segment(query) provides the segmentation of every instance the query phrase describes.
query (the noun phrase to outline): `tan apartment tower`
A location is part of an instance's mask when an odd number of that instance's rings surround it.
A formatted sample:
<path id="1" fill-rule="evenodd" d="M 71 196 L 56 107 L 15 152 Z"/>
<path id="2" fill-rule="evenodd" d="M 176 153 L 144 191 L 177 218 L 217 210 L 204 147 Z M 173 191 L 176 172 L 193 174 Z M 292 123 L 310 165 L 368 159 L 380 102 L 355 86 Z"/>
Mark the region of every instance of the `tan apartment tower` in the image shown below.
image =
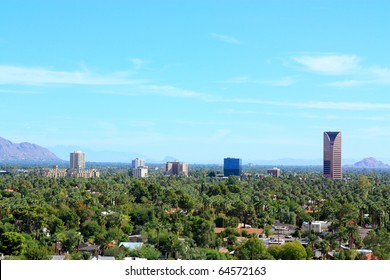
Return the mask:
<path id="1" fill-rule="evenodd" d="M 323 172 L 324 176 L 332 180 L 342 180 L 342 146 L 341 148 L 342 140 L 342 136 L 341 132 L 324 132 L 324 151 L 323 168 Z"/>
<path id="2" fill-rule="evenodd" d="M 75 151 L 72 153 L 70 153 L 70 169 L 85 169 L 85 154 L 80 151 Z"/>
<path id="3" fill-rule="evenodd" d="M 175 161 L 173 162 L 167 162 L 165 165 L 165 174 L 168 175 L 172 174 L 173 175 L 181 175 L 188 176 L 188 163 Z"/>

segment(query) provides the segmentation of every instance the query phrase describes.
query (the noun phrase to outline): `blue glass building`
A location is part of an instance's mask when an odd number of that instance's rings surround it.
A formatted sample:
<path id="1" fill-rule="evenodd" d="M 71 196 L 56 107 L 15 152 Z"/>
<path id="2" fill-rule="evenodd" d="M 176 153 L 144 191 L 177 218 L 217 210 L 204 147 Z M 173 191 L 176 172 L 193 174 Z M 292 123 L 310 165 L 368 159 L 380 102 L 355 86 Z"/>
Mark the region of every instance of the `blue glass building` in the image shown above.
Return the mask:
<path id="1" fill-rule="evenodd" d="M 224 161 L 224 176 L 228 177 L 229 176 L 240 176 L 242 171 L 242 160 L 238 158 L 225 158 Z"/>

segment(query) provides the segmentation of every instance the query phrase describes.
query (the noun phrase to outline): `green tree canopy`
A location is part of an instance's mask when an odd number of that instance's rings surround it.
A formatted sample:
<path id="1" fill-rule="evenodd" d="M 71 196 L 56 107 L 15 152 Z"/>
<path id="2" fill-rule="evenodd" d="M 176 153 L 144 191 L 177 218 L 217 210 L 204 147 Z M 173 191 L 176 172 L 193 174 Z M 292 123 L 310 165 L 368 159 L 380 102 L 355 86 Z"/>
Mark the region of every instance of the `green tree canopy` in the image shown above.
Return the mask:
<path id="1" fill-rule="evenodd" d="M 382 230 L 374 231 L 375 230 L 370 231 L 368 235 L 366 237 L 363 242 L 368 248 L 373 250 L 374 255 L 378 256 L 381 259 L 386 260 L 390 260 L 390 233 L 383 229 Z"/>
<path id="2" fill-rule="evenodd" d="M 305 260 L 307 256 L 307 253 L 305 248 L 301 243 L 297 241 L 293 241 L 285 244 L 281 246 L 282 250 L 281 255 L 281 259 L 286 260 Z"/>
<path id="3" fill-rule="evenodd" d="M 3 233 L 0 237 L 0 251 L 6 255 L 12 255 L 17 256 L 23 254 L 24 251 L 26 246 L 25 241 L 25 239 L 22 234 L 21 234 L 17 232 L 5 232 L 7 233 Z"/>
<path id="4" fill-rule="evenodd" d="M 256 238 L 250 238 L 241 246 L 237 248 L 237 252 L 235 255 L 238 259 L 243 260 L 254 260 L 267 259 L 274 258 L 270 255 L 266 253 L 266 248 L 263 242 Z"/>

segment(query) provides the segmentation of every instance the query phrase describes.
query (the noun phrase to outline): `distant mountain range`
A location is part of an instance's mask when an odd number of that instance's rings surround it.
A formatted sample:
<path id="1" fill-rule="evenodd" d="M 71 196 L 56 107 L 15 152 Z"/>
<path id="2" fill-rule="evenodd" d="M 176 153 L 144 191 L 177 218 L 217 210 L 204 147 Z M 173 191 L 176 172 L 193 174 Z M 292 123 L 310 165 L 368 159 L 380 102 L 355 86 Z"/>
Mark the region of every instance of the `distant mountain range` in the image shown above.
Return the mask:
<path id="1" fill-rule="evenodd" d="M 69 153 L 75 150 L 82 150 L 86 155 L 87 162 L 103 162 L 131 163 L 132 159 L 137 158 L 143 158 L 148 164 L 153 163 L 157 164 L 175 160 L 176 157 L 168 156 L 161 160 L 152 159 L 142 154 L 131 152 L 109 151 L 96 151 L 74 146 L 60 146 L 52 147 L 51 150 L 38 145 L 26 142 L 20 143 L 13 143 L 9 140 L 0 137 L 0 162 L 44 162 L 48 163 L 53 162 L 61 162 L 68 161 L 69 157 Z M 244 162 L 259 165 L 271 165 L 279 167 L 284 166 L 322 166 L 322 159 L 297 159 L 283 158 L 285 159 L 265 160 L 244 160 Z M 381 169 L 390 168 L 390 165 L 384 163 L 372 157 L 368 157 L 360 161 L 349 159 L 343 159 L 344 167 L 351 168 L 364 168 L 368 169 L 372 168 Z M 191 164 L 223 164 L 223 159 L 216 161 L 192 162 L 186 161 Z M 179 160 L 187 161 L 184 158 Z"/>
<path id="2" fill-rule="evenodd" d="M 390 168 L 390 165 L 384 163 L 372 157 L 367 157 L 369 158 L 364 158 L 364 159 L 358 162 L 357 162 L 351 166 L 347 166 L 347 167 L 360 168 L 377 169 L 381 169 Z"/>
<path id="3" fill-rule="evenodd" d="M 58 162 L 63 161 L 53 153 L 47 149 L 38 145 L 26 142 L 20 143 L 14 143 L 4 138 L 0 137 L 0 161 L 9 162 L 23 161 L 28 162 Z"/>

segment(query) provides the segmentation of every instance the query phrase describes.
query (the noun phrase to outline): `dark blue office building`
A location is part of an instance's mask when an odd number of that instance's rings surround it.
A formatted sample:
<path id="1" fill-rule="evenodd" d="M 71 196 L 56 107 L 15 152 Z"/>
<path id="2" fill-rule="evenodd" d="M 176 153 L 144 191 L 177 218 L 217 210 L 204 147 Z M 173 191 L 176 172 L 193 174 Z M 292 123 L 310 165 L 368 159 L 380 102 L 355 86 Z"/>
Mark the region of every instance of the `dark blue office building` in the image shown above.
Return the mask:
<path id="1" fill-rule="evenodd" d="M 228 177 L 229 176 L 240 176 L 242 171 L 242 160 L 238 158 L 225 158 L 224 161 L 224 176 Z"/>

